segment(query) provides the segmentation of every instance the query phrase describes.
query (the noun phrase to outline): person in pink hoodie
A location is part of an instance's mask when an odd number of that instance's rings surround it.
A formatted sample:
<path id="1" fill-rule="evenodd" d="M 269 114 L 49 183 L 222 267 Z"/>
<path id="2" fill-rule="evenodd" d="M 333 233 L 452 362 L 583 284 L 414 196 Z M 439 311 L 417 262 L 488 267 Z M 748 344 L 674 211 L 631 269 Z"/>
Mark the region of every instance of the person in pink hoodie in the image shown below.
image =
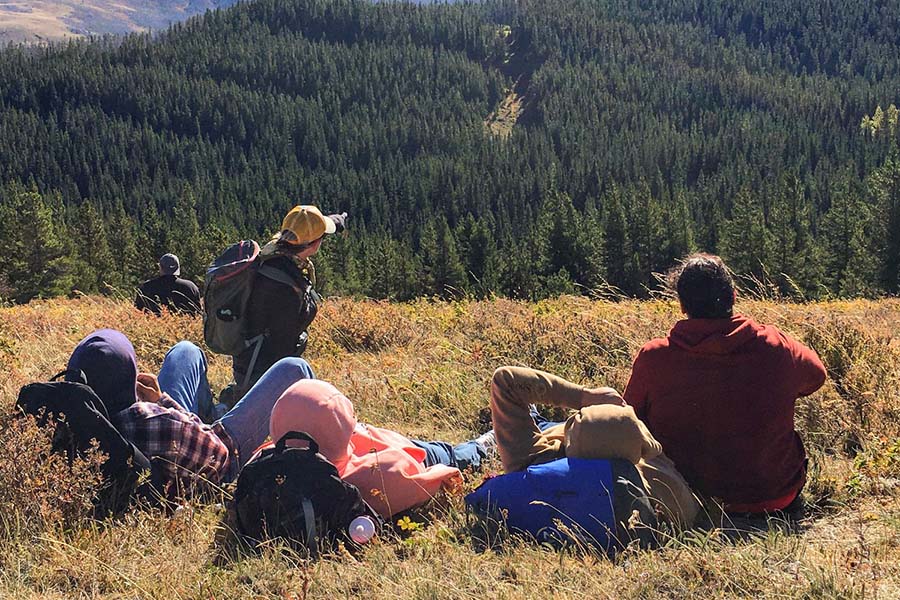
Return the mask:
<path id="1" fill-rule="evenodd" d="M 291 385 L 278 399 L 271 413 L 270 430 L 272 440 L 278 440 L 290 431 L 305 431 L 317 441 L 321 454 L 335 465 L 342 479 L 358 487 L 363 497 L 382 517 L 389 518 L 408 509 L 424 504 L 444 489 L 452 490 L 461 484 L 460 467 L 478 469 L 487 452 L 482 441 L 474 440 L 453 447 L 446 443 L 413 441 L 393 431 L 357 422 L 351 401 L 331 384 L 320 380 L 303 380 Z"/>

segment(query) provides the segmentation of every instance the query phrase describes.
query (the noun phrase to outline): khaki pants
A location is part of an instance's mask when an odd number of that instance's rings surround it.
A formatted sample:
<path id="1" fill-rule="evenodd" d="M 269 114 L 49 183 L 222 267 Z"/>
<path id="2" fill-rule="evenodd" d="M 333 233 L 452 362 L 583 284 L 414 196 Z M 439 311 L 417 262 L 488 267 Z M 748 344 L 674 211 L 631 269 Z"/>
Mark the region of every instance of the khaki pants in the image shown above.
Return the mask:
<path id="1" fill-rule="evenodd" d="M 501 367 L 494 373 L 491 384 L 491 414 L 500 457 L 506 472 L 525 470 L 529 465 L 548 462 L 564 456 L 576 458 L 616 458 L 628 460 L 637 467 L 660 518 L 682 527 L 691 527 L 699 509 L 699 505 L 684 480 L 643 423 L 637 419 L 631 407 L 606 404 L 582 407 L 582 387 L 549 373 L 523 367 Z M 565 423 L 540 432 L 529 412 L 529 404 L 546 404 L 577 410 Z"/>

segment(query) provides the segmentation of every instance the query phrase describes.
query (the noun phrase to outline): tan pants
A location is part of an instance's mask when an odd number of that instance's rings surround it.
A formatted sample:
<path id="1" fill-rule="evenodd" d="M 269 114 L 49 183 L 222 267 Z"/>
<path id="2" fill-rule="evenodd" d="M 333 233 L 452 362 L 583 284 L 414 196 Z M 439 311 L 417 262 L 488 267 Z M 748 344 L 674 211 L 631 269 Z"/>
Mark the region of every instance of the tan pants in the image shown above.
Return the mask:
<path id="1" fill-rule="evenodd" d="M 583 407 L 583 387 L 546 372 L 520 367 L 501 367 L 495 371 L 491 384 L 491 414 L 500 457 L 506 472 L 523 470 L 530 465 L 548 462 L 564 456 L 576 458 L 617 458 L 627 460 L 635 464 L 645 483 L 650 497 L 662 519 L 683 527 L 691 527 L 700 506 L 670 459 L 663 454 L 661 446 L 637 417 L 631 407 L 606 404 Z M 529 404 L 542 404 L 563 407 L 577 411 L 564 423 L 541 432 L 529 412 Z"/>

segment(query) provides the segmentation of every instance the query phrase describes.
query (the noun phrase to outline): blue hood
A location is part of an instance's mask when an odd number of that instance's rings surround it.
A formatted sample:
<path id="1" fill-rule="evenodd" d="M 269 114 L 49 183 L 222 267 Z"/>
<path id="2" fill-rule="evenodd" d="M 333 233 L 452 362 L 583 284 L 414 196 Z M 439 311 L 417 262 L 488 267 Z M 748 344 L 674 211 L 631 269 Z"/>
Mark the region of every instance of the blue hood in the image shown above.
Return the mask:
<path id="1" fill-rule="evenodd" d="M 78 381 L 77 372 L 82 371 L 87 379 L 87 383 L 103 402 L 110 416 L 132 405 L 136 400 L 136 386 L 137 366 L 135 352 L 133 346 L 126 336 L 118 331 L 110 329 L 102 329 L 89 334 L 76 347 L 68 362 L 66 379 L 70 381 Z"/>

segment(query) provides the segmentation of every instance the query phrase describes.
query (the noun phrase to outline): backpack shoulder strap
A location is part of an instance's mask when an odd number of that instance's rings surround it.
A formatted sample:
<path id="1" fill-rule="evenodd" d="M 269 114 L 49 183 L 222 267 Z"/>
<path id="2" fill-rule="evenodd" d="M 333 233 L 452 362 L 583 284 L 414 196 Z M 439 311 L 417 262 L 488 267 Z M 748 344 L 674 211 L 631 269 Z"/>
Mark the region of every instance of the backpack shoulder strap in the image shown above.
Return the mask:
<path id="1" fill-rule="evenodd" d="M 293 278 L 286 272 L 272 265 L 263 262 L 258 269 L 258 274 L 266 277 L 277 282 L 282 283 L 294 289 L 297 294 L 302 296 L 305 291 L 300 282 Z"/>
<path id="2" fill-rule="evenodd" d="M 316 514 L 311 500 L 304 496 L 301 500 L 301 509 L 303 513 L 306 527 L 306 545 L 310 552 L 311 557 L 314 559 L 318 557 L 318 545 L 319 541 L 317 533 L 316 520 Z"/>
<path id="3" fill-rule="evenodd" d="M 87 385 L 88 383 L 86 375 L 83 371 L 79 370 L 67 369 L 58 373 L 48 380 L 52 382 L 57 382 L 61 378 L 66 378 L 65 381 L 73 381 Z M 77 377 L 77 379 L 68 379 L 70 374 Z"/>

